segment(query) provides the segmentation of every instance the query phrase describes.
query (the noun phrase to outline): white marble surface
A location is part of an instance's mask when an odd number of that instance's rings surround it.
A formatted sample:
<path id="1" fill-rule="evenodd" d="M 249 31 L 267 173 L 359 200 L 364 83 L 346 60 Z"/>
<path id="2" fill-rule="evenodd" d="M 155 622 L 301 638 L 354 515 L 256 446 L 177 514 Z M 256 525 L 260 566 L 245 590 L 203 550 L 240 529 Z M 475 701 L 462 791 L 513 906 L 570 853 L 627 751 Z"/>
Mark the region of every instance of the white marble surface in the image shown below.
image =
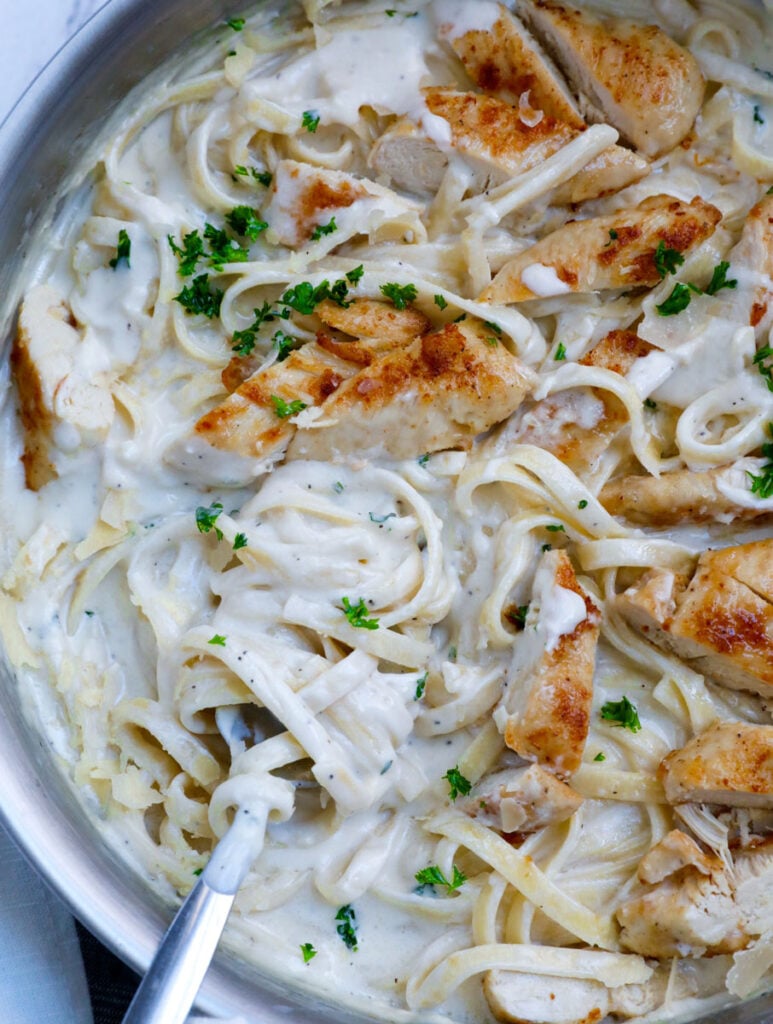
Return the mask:
<path id="1" fill-rule="evenodd" d="M 73 33 L 98 9 L 104 4 L 104 0 L 2 0 L 0 7 L 2 14 L 2 27 L 0 34 L 0 123 L 29 83 Z"/>

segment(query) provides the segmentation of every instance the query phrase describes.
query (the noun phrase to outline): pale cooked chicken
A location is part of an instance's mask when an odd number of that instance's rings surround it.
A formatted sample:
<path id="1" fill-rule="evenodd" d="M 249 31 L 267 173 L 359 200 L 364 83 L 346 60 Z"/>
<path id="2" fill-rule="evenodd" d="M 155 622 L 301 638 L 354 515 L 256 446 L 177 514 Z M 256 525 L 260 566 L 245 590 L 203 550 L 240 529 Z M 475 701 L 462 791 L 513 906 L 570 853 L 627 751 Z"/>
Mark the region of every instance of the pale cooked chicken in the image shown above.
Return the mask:
<path id="1" fill-rule="evenodd" d="M 583 804 L 583 797 L 554 775 L 536 763 L 525 767 L 506 769 L 484 778 L 474 787 L 468 798 L 457 803 L 458 808 L 502 833 L 529 833 L 570 817 Z"/>
<path id="2" fill-rule="evenodd" d="M 524 758 L 536 761 L 563 778 L 570 776 L 580 765 L 589 729 L 595 655 L 600 626 L 600 612 L 580 586 L 566 552 L 556 550 L 543 553 L 538 566 L 524 628 L 515 641 L 512 662 L 500 704 L 493 715 L 508 747 Z"/>
<path id="3" fill-rule="evenodd" d="M 603 983 L 593 980 L 529 974 L 502 970 L 492 970 L 485 974 L 483 988 L 490 1008 L 497 1020 L 514 1024 L 593 1024 L 605 1018 L 610 1008 L 610 992 Z"/>
<path id="4" fill-rule="evenodd" d="M 739 283 L 733 294 L 725 297 L 726 302 L 734 306 L 747 322 L 754 326 L 759 338 L 771 324 L 771 301 L 773 297 L 773 217 L 773 197 L 766 194 L 752 208 L 747 215 L 740 240 L 730 253 L 731 274 L 739 279 Z"/>
<path id="5" fill-rule="evenodd" d="M 381 354 L 323 403 L 320 418 L 296 434 L 288 450 L 288 458 L 327 459 L 343 453 L 355 453 L 363 457 L 376 453 L 396 458 L 409 458 L 447 448 L 468 448 L 476 436 L 512 414 L 535 383 L 535 375 L 500 344 L 482 324 L 469 320 L 426 334 L 409 345 Z"/>
<path id="6" fill-rule="evenodd" d="M 668 801 L 673 804 L 690 803 L 703 803 L 747 807 L 773 808 L 773 726 L 752 724 L 743 722 L 717 722 L 687 743 L 685 747 L 671 752 L 662 762 L 659 772 Z"/>
<path id="7" fill-rule="evenodd" d="M 481 296 L 482 301 L 494 303 L 513 303 L 535 298 L 571 293 L 655 285 L 662 279 L 655 257 L 659 244 L 683 254 L 690 251 L 712 234 L 721 218 L 720 210 L 696 196 L 689 204 L 666 194 L 647 198 L 634 208 L 601 217 L 567 223 L 518 255 L 504 266 Z"/>
<path id="8" fill-rule="evenodd" d="M 612 393 L 600 389 L 583 387 L 564 390 L 521 409 L 506 432 L 508 442 L 532 444 L 550 452 L 582 477 L 593 471 L 600 457 L 629 419 L 624 406 Z M 624 375 L 637 359 L 650 351 L 653 347 L 631 331 L 612 331 L 580 360 L 581 364 L 599 367 Z"/>
<path id="9" fill-rule="evenodd" d="M 666 570 L 652 570 L 637 584 L 618 596 L 615 607 L 652 641 L 674 652 L 692 667 L 726 686 L 767 695 L 773 691 L 773 541 L 768 539 L 703 553 L 691 581 Z"/>
<path id="10" fill-rule="evenodd" d="M 474 172 L 473 190 L 479 192 L 538 166 L 583 131 L 546 114 L 534 123 L 523 121 L 518 109 L 499 99 L 470 92 L 464 93 L 449 89 L 433 88 L 425 90 L 426 105 L 431 114 L 444 120 L 449 126 L 451 147 L 462 156 Z M 449 162 L 449 155 L 438 147 L 421 128 L 406 120 L 400 120 L 375 142 L 368 164 L 379 173 L 388 175 L 394 184 L 419 194 L 434 194 L 440 186 Z M 559 202 L 580 202 L 623 187 L 643 177 L 649 170 L 648 163 L 629 151 L 613 145 L 562 187 L 553 198 Z"/>
<path id="11" fill-rule="evenodd" d="M 702 471 L 681 470 L 663 474 L 659 477 L 633 475 L 615 479 L 604 486 L 598 499 L 612 515 L 621 516 L 633 522 L 653 526 L 679 525 L 683 523 L 726 522 L 737 519 L 749 519 L 771 514 L 769 509 L 739 503 L 733 496 L 739 487 L 748 489 L 747 471 L 744 467 L 728 466 Z"/>
<path id="12" fill-rule="evenodd" d="M 608 122 L 618 129 L 623 139 L 651 157 L 659 156 L 677 146 L 691 129 L 703 99 L 704 81 L 696 60 L 689 51 L 679 45 L 657 26 L 641 24 L 618 17 L 599 18 L 566 4 L 547 0 L 520 0 L 518 12 L 565 72 L 576 94 L 581 96 L 581 108 L 586 116 L 597 121 Z"/>
<path id="13" fill-rule="evenodd" d="M 457 32 L 452 25 L 439 23 L 439 36 L 446 39 L 461 60 L 472 80 L 484 91 L 516 106 L 524 93 L 528 92 L 530 105 L 540 111 L 577 129 L 583 129 L 585 123 L 576 102 L 555 66 L 525 27 L 507 8 L 500 4 L 498 18 L 490 28 Z"/>
<path id="14" fill-rule="evenodd" d="M 700 874 L 707 876 L 722 869 L 722 862 L 714 855 L 706 854 L 695 840 L 679 829 L 674 829 L 651 848 L 639 864 L 637 875 L 640 882 L 647 884 L 655 884 L 687 867 L 692 867 Z"/>
<path id="15" fill-rule="evenodd" d="M 368 224 L 379 239 L 392 237 L 388 222 L 418 215 L 417 204 L 373 182 L 345 172 L 316 167 L 290 160 L 283 160 L 275 168 L 269 203 L 263 213 L 276 239 L 283 244 L 294 247 L 305 245 L 314 240 L 315 229 L 329 229 L 322 237 L 346 238 Z"/>
<path id="16" fill-rule="evenodd" d="M 83 339 L 72 318 L 72 313 L 59 293 L 49 285 L 39 285 L 29 291 L 20 310 L 18 330 L 10 357 L 11 367 L 18 391 L 20 416 L 24 433 L 24 452 L 21 459 L 24 466 L 26 486 L 32 490 L 38 490 L 58 475 L 52 460 L 55 428 L 60 425 L 68 427 L 77 438 L 92 440 L 106 435 L 114 416 L 113 400 L 102 373 L 92 377 L 87 365 L 78 363 Z"/>

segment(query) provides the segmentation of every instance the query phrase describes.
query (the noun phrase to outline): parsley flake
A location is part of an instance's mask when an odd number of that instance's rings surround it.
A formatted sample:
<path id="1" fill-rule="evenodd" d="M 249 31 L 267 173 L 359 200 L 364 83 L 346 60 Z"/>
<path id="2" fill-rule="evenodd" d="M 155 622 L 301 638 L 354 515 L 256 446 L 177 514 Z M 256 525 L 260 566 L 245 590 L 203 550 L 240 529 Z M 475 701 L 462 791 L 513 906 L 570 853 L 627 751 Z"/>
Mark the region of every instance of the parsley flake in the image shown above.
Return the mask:
<path id="1" fill-rule="evenodd" d="M 434 297 L 434 302 L 437 307 L 442 311 L 446 309 L 448 304 L 444 297 L 437 293 Z"/>
<path id="2" fill-rule="evenodd" d="M 219 315 L 224 292 L 220 289 L 211 289 L 209 283 L 209 274 L 202 274 L 195 278 L 190 285 L 185 286 L 182 290 L 174 299 L 182 305 L 186 312 L 192 315 L 200 314 L 212 319 Z"/>
<path id="3" fill-rule="evenodd" d="M 618 239 L 618 232 L 614 229 L 609 229 L 609 239 L 604 246 L 605 248 L 611 246 L 612 242 Z"/>
<path id="4" fill-rule="evenodd" d="M 364 273 L 364 267 L 362 264 L 345 274 L 346 278 L 352 286 L 356 286 L 361 279 Z"/>
<path id="5" fill-rule="evenodd" d="M 358 947 L 358 942 L 356 932 L 356 915 L 351 905 L 345 905 L 340 908 L 336 914 L 335 920 L 341 922 L 336 929 L 337 933 L 341 938 L 347 948 L 353 951 L 357 951 Z"/>
<path id="6" fill-rule="evenodd" d="M 204 237 L 210 244 L 209 262 L 212 267 L 218 271 L 222 271 L 224 265 L 239 262 L 246 262 L 249 258 L 249 251 L 241 246 L 233 239 L 228 236 L 225 230 L 216 228 L 207 222 L 204 231 Z"/>
<path id="7" fill-rule="evenodd" d="M 366 616 L 370 613 L 364 600 L 361 597 L 356 605 L 352 605 L 348 597 L 342 597 L 342 604 L 340 607 L 351 626 L 355 628 L 362 628 L 370 630 L 375 630 L 379 628 L 379 618 L 374 618 L 370 619 Z"/>
<path id="8" fill-rule="evenodd" d="M 259 217 L 258 211 L 247 205 L 240 205 L 231 210 L 226 216 L 226 221 L 237 234 L 255 241 L 263 231 L 267 229 L 268 224 Z"/>
<path id="9" fill-rule="evenodd" d="M 674 287 L 669 296 L 660 304 L 655 306 L 657 313 L 662 316 L 668 316 L 675 315 L 687 308 L 691 300 L 691 290 L 688 285 L 678 282 Z"/>
<path id="10" fill-rule="evenodd" d="M 650 398 L 646 398 L 643 403 L 645 407 L 651 410 L 657 409 L 657 403 Z"/>
<path id="11" fill-rule="evenodd" d="M 226 645 L 226 637 L 218 634 L 215 634 L 208 642 L 209 645 L 213 645 L 225 647 Z"/>
<path id="12" fill-rule="evenodd" d="M 131 241 L 126 230 L 122 228 L 119 230 L 118 239 L 116 250 L 116 256 L 109 261 L 109 266 L 115 270 L 123 260 L 126 264 L 127 268 L 130 268 Z"/>
<path id="13" fill-rule="evenodd" d="M 498 336 L 496 337 L 501 337 L 502 333 L 502 328 L 498 325 L 490 321 L 485 320 L 483 323 L 486 327 L 494 332 Z"/>
<path id="14" fill-rule="evenodd" d="M 606 760 L 606 758 L 603 752 L 600 752 L 596 754 L 594 758 L 593 757 L 594 762 L 602 762 Z"/>
<path id="15" fill-rule="evenodd" d="M 584 510 L 588 505 L 588 501 L 587 499 L 583 499 L 578 502 L 578 506 L 577 506 L 579 510 Z"/>
<path id="16" fill-rule="evenodd" d="M 287 402 L 279 396 L 271 394 L 270 399 L 275 413 L 278 418 L 284 419 L 298 414 L 307 408 L 307 404 L 298 399 Z"/>
<path id="17" fill-rule="evenodd" d="M 312 944 L 312 943 L 308 942 L 300 945 L 304 964 L 308 964 L 317 954 L 317 951 Z"/>
<path id="18" fill-rule="evenodd" d="M 713 296 L 722 288 L 736 289 L 737 283 L 737 279 L 727 279 L 727 271 L 730 265 L 728 261 L 723 260 L 715 267 L 714 267 L 711 280 L 705 289 L 705 294 Z"/>
<path id="19" fill-rule="evenodd" d="M 243 176 L 248 176 L 248 169 L 243 165 L 236 165 L 233 171 L 234 175 Z"/>
<path id="20" fill-rule="evenodd" d="M 761 108 L 759 104 L 755 104 L 753 110 L 753 122 L 760 124 L 765 124 L 765 120 L 761 113 Z"/>
<path id="21" fill-rule="evenodd" d="M 313 230 L 311 236 L 312 241 L 319 241 L 322 237 L 330 235 L 336 231 L 337 227 L 335 217 L 331 217 L 330 221 L 326 224 L 318 224 Z"/>
<path id="22" fill-rule="evenodd" d="M 753 359 L 753 364 L 757 366 L 758 371 L 765 380 L 769 391 L 773 392 L 773 367 L 765 361 L 773 356 L 773 347 L 766 345 L 758 350 Z"/>
<path id="23" fill-rule="evenodd" d="M 234 31 L 238 32 L 242 31 L 244 27 L 246 22 L 244 18 L 239 17 L 235 17 L 227 20 L 226 25 Z"/>
<path id="24" fill-rule="evenodd" d="M 244 357 L 250 355 L 255 346 L 257 333 L 264 323 L 273 322 L 276 318 L 276 314 L 268 302 L 264 301 L 262 308 L 253 308 L 254 322 L 246 329 L 234 332 L 232 339 L 232 350 L 238 355 Z"/>
<path id="25" fill-rule="evenodd" d="M 333 491 L 337 494 L 342 494 L 346 486 L 342 482 L 336 481 L 333 485 Z"/>
<path id="26" fill-rule="evenodd" d="M 565 532 L 565 528 L 563 524 L 557 524 L 547 524 L 545 527 L 546 530 L 550 532 Z"/>
<path id="27" fill-rule="evenodd" d="M 183 237 L 183 247 L 178 246 L 171 235 L 166 236 L 170 247 L 179 259 L 178 274 L 183 277 L 192 275 L 196 269 L 198 261 L 204 254 L 203 241 L 196 229 Z"/>
<path id="28" fill-rule="evenodd" d="M 428 678 L 428 672 L 425 672 L 422 676 L 417 679 L 414 700 L 417 701 L 421 699 L 424 693 Z"/>
<path id="29" fill-rule="evenodd" d="M 454 802 L 459 795 L 465 796 L 469 794 L 472 788 L 472 783 L 460 773 L 458 766 L 455 766 L 447 771 L 447 773 L 441 777 L 449 782 L 449 797 Z"/>
<path id="30" fill-rule="evenodd" d="M 554 361 L 562 361 L 566 359 L 566 348 L 563 343 L 559 343 L 559 344 L 554 355 Z"/>
<path id="31" fill-rule="evenodd" d="M 329 281 L 325 280 L 315 287 L 310 282 L 304 281 L 285 291 L 280 300 L 282 304 L 288 306 L 302 315 L 309 315 L 313 313 L 316 306 L 326 299 L 331 297 Z"/>
<path id="32" fill-rule="evenodd" d="M 659 240 L 654 256 L 654 261 L 656 269 L 661 279 L 665 278 L 669 274 L 674 274 L 679 266 L 684 263 L 684 257 L 679 250 L 668 248 L 662 240 Z"/>
<path id="33" fill-rule="evenodd" d="M 512 606 L 506 613 L 506 617 L 516 628 L 521 630 L 525 628 L 525 623 L 529 608 L 529 604 L 521 606 Z"/>
<path id="34" fill-rule="evenodd" d="M 374 523 L 379 525 L 384 523 L 391 518 L 396 518 L 398 514 L 394 513 L 389 513 L 382 516 L 375 515 L 371 512 L 369 512 L 370 521 Z"/>
<path id="35" fill-rule="evenodd" d="M 423 467 L 426 468 L 429 461 L 430 453 L 426 453 L 416 460 L 418 464 Z"/>
<path id="36" fill-rule="evenodd" d="M 206 534 L 214 530 L 218 541 L 223 539 L 223 532 L 216 526 L 216 522 L 223 510 L 223 505 L 219 502 L 215 502 L 208 507 L 197 506 L 195 513 L 196 524 L 199 532 Z"/>
<path id="37" fill-rule="evenodd" d="M 416 299 L 418 292 L 416 286 L 412 284 L 402 286 L 396 283 L 388 283 L 379 287 L 381 293 L 392 302 L 396 309 L 400 310 L 404 310 L 408 303 Z"/>
<path id="38" fill-rule="evenodd" d="M 613 722 L 635 733 L 641 730 L 641 725 L 636 707 L 624 696 L 620 701 L 609 701 L 602 705 L 600 713 L 602 719 Z"/>
<path id="39" fill-rule="evenodd" d="M 253 167 L 251 170 L 252 177 L 266 188 L 271 185 L 273 178 L 272 172 L 266 171 L 259 171 Z"/>
<path id="40" fill-rule="evenodd" d="M 314 111 L 308 110 L 303 112 L 301 126 L 311 133 L 315 133 L 316 132 L 320 122 L 320 116 Z"/>
<path id="41" fill-rule="evenodd" d="M 247 536 L 242 531 L 236 534 L 233 544 L 233 549 L 234 551 L 242 549 L 248 545 L 248 540 Z"/>
<path id="42" fill-rule="evenodd" d="M 764 500 L 773 496 L 773 443 L 767 442 L 762 445 L 762 454 L 769 461 L 762 466 L 760 475 L 755 475 L 748 471 L 751 493 Z M 773 423 L 768 423 L 768 432 L 773 439 Z"/>
<path id="43" fill-rule="evenodd" d="M 192 872 L 194 876 L 199 877 L 203 872 L 203 868 L 199 868 L 197 869 L 196 869 Z"/>
<path id="44" fill-rule="evenodd" d="M 454 864 L 451 882 L 447 879 L 438 865 L 431 865 L 415 873 L 415 878 L 422 890 L 426 887 L 432 887 L 441 886 L 446 888 L 447 894 L 449 894 L 460 888 L 467 880 L 466 876 Z"/>
<path id="45" fill-rule="evenodd" d="M 272 342 L 277 351 L 277 362 L 281 362 L 288 358 L 290 354 L 294 349 L 296 339 L 280 330 L 273 335 Z"/>

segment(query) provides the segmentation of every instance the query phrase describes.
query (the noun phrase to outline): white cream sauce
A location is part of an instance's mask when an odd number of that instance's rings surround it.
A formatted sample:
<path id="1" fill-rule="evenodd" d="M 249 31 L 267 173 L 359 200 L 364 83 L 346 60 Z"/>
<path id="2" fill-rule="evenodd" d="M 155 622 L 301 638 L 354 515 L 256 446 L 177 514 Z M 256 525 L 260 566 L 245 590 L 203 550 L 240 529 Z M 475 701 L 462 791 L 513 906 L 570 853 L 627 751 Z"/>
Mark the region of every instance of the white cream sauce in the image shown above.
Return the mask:
<path id="1" fill-rule="evenodd" d="M 525 267 L 521 274 L 521 282 L 538 297 L 544 297 L 565 294 L 571 292 L 571 287 L 561 280 L 553 267 L 538 263 L 534 263 Z"/>

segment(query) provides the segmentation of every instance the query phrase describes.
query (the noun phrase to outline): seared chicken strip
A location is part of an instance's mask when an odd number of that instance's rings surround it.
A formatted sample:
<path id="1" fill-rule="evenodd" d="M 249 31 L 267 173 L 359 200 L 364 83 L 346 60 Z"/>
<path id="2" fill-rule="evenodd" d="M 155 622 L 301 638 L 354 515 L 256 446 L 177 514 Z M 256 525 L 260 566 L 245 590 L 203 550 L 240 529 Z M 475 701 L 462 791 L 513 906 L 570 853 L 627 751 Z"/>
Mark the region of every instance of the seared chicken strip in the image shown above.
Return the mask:
<path id="1" fill-rule="evenodd" d="M 650 849 L 640 863 L 637 873 L 639 881 L 646 884 L 655 884 L 660 882 L 686 867 L 693 867 L 698 873 L 708 876 L 722 869 L 722 862 L 714 855 L 707 855 L 694 840 L 679 829 L 674 829 Z"/>
<path id="2" fill-rule="evenodd" d="M 465 93 L 443 88 L 425 89 L 426 106 L 431 113 L 448 123 L 450 134 L 450 147 L 464 158 L 475 173 L 473 189 L 479 192 L 539 165 L 583 131 L 546 115 L 533 123 L 524 123 L 518 109 L 498 99 L 470 92 Z M 375 144 L 369 158 L 369 165 L 379 173 L 388 175 L 393 183 L 412 192 L 432 195 L 440 186 L 450 158 L 418 127 L 403 119 L 386 131 Z M 613 146 L 599 156 L 561 189 L 557 202 L 577 202 L 619 189 L 643 177 L 649 170 L 649 164 L 629 151 Z"/>
<path id="3" fill-rule="evenodd" d="M 360 230 L 367 223 L 379 240 L 402 236 L 402 228 L 390 232 L 390 221 L 408 222 L 418 217 L 418 205 L 371 181 L 358 178 L 346 172 L 325 169 L 284 159 L 276 166 L 270 193 L 270 201 L 263 213 L 277 240 L 286 246 L 299 247 L 312 241 L 315 229 L 329 227 L 334 217 L 336 222 L 331 234 L 342 241 Z"/>
<path id="4" fill-rule="evenodd" d="M 662 279 L 655 258 L 659 244 L 683 254 L 690 251 L 711 235 L 721 218 L 720 210 L 696 196 L 689 204 L 668 195 L 648 197 L 635 208 L 587 220 L 569 222 L 508 262 L 481 296 L 482 301 L 494 303 L 513 303 L 535 298 L 606 289 L 654 286 Z"/>
<path id="5" fill-rule="evenodd" d="M 72 313 L 56 290 L 47 285 L 38 285 L 28 293 L 21 307 L 18 329 L 10 357 L 12 373 L 17 387 L 25 444 L 22 460 L 27 488 L 36 491 L 58 475 L 52 460 L 55 428 L 62 425 L 78 436 L 94 439 L 106 435 L 113 418 L 115 407 L 106 381 L 93 380 L 87 364 L 79 365 L 79 356 L 83 346 L 83 339 L 72 318 Z"/>
<path id="6" fill-rule="evenodd" d="M 771 301 L 773 297 L 773 196 L 764 195 L 752 208 L 746 218 L 740 240 L 733 249 L 728 258 L 731 265 L 729 276 L 738 278 L 738 284 L 732 296 L 725 295 L 725 301 L 735 307 L 742 318 L 755 327 L 759 338 L 771 324 Z"/>
<path id="7" fill-rule="evenodd" d="M 534 374 L 500 344 L 490 345 L 490 333 L 481 324 L 468 320 L 425 335 L 408 345 L 382 354 L 336 391 L 322 406 L 321 418 L 297 433 L 288 450 L 288 458 L 326 459 L 350 453 L 366 457 L 376 453 L 394 458 L 409 458 L 448 448 L 468 448 L 477 435 L 511 415 L 537 380 Z"/>
<path id="8" fill-rule="evenodd" d="M 508 442 L 532 444 L 550 452 L 581 476 L 590 473 L 628 419 L 625 408 L 615 396 L 605 390 L 585 387 L 561 391 L 519 411 L 512 424 L 506 428 Z M 580 364 L 600 367 L 624 375 L 637 359 L 650 351 L 652 346 L 631 331 L 616 330 L 611 332 L 580 360 Z"/>
<path id="9" fill-rule="evenodd" d="M 468 798 L 457 803 L 460 809 L 501 833 L 530 833 L 570 817 L 583 802 L 583 797 L 554 775 L 536 763 L 526 767 L 507 769 L 482 779 L 473 789 Z"/>
<path id="10" fill-rule="evenodd" d="M 616 606 L 623 615 L 652 641 L 674 652 L 696 670 L 729 687 L 769 695 L 773 688 L 773 540 L 763 540 L 743 545 L 702 553 L 692 580 L 665 570 L 652 570 L 637 584 L 617 597 Z"/>
<path id="11" fill-rule="evenodd" d="M 773 726 L 751 724 L 743 722 L 722 722 L 713 724 L 705 732 L 691 740 L 686 746 L 669 754 L 661 764 L 659 773 L 669 802 L 673 804 L 690 803 L 706 803 L 732 806 L 773 808 Z"/>
<path id="12" fill-rule="evenodd" d="M 613 124 L 624 140 L 650 157 L 656 157 L 674 148 L 689 133 L 702 103 L 705 83 L 695 58 L 655 25 L 644 25 L 618 17 L 599 18 L 566 4 L 547 0 L 519 0 L 518 11 L 565 72 L 576 94 L 581 95 L 583 112 L 593 120 Z"/>
<path id="13" fill-rule="evenodd" d="M 512 663 L 505 685 L 502 701 L 494 713 L 494 718 L 508 746 L 523 758 L 536 761 L 563 778 L 570 776 L 580 765 L 589 729 L 595 655 L 600 625 L 600 614 L 595 604 L 580 586 L 568 557 L 564 551 L 547 551 L 540 558 L 523 632 L 516 638 Z"/>

